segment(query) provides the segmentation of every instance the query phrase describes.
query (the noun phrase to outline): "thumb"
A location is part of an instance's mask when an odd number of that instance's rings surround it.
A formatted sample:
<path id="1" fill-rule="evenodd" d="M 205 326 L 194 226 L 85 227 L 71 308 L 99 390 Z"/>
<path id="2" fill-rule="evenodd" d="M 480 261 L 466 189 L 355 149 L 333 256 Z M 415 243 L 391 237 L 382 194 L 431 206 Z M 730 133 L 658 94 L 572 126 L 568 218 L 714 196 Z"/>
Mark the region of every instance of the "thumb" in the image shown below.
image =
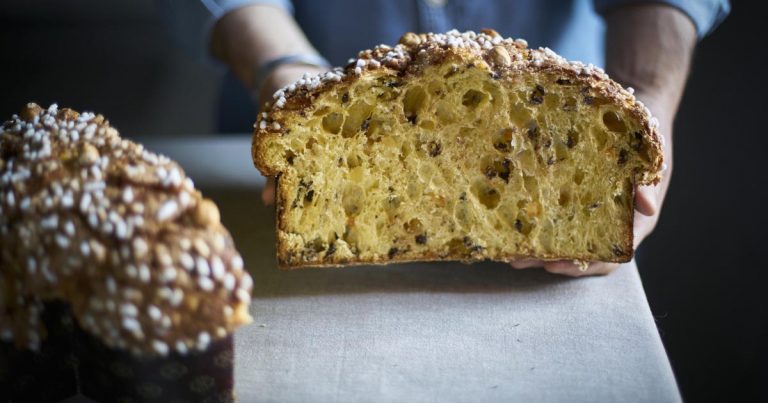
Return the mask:
<path id="1" fill-rule="evenodd" d="M 270 205 L 274 203 L 275 195 L 275 177 L 268 177 L 265 185 L 263 189 L 261 195 L 262 201 L 266 206 Z"/>
<path id="2" fill-rule="evenodd" d="M 652 216 L 657 214 L 659 210 L 657 195 L 657 186 L 639 186 L 636 188 L 635 201 L 635 209 L 641 214 L 647 216 Z"/>

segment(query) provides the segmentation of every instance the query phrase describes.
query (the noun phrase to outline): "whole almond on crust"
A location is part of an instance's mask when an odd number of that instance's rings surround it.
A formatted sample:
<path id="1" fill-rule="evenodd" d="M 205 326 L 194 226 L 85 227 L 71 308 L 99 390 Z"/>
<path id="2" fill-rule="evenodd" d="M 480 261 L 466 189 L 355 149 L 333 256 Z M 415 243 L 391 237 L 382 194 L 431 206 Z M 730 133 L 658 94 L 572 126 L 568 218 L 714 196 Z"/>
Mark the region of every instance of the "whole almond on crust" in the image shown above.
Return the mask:
<path id="1" fill-rule="evenodd" d="M 506 49 L 502 46 L 497 45 L 492 48 L 491 53 L 493 61 L 498 65 L 503 66 L 509 66 L 512 61 L 511 57 Z"/>
<path id="2" fill-rule="evenodd" d="M 90 165 L 99 161 L 100 155 L 96 147 L 88 143 L 84 143 L 81 148 L 80 155 L 80 162 L 85 165 Z"/>
<path id="3" fill-rule="evenodd" d="M 483 28 L 482 30 L 481 28 L 481 33 L 488 35 L 492 37 L 500 36 L 500 35 L 496 30 L 489 28 Z"/>
<path id="4" fill-rule="evenodd" d="M 214 202 L 209 199 L 202 199 L 197 205 L 195 209 L 194 216 L 196 223 L 200 225 L 214 225 L 220 223 L 220 213 L 218 208 Z"/>
<path id="5" fill-rule="evenodd" d="M 34 103 L 27 103 L 20 113 L 20 117 L 25 120 L 29 121 L 33 120 L 35 116 L 37 116 L 42 112 L 42 108 L 38 105 Z"/>
<path id="6" fill-rule="evenodd" d="M 420 37 L 416 34 L 412 32 L 409 32 L 405 34 L 400 38 L 399 43 L 409 47 L 413 47 L 419 45 L 422 41 Z"/>

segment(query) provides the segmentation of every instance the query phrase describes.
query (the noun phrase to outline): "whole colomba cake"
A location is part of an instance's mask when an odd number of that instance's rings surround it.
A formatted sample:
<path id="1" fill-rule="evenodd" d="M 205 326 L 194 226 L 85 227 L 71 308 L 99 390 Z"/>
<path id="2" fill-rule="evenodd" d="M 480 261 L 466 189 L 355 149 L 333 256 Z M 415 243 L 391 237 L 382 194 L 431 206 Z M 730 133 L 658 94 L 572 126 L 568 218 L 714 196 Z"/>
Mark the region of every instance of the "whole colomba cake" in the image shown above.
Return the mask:
<path id="1" fill-rule="evenodd" d="M 32 103 L 3 124 L 0 134 L 0 239 L 3 245 L 0 260 L 0 338 L 20 350 L 41 351 L 52 331 L 42 319 L 47 309 L 59 309 L 62 303 L 71 312 L 76 330 L 105 350 L 139 358 L 199 356 L 220 341 L 227 340 L 236 328 L 251 321 L 248 311 L 252 282 L 227 230 L 222 226 L 216 204 L 202 197 L 177 163 L 147 150 L 141 145 L 121 138 L 101 115 L 58 108 L 55 104 L 46 109 Z"/>
<path id="2" fill-rule="evenodd" d="M 461 32 L 455 30 L 445 33 L 405 34 L 395 46 L 382 45 L 361 52 L 344 67 L 301 79 L 277 91 L 256 121 L 252 151 L 255 166 L 265 175 L 278 176 L 278 259 L 284 267 L 316 266 L 427 260 L 507 260 L 526 259 L 627 262 L 633 255 L 634 186 L 659 182 L 663 168 L 662 137 L 657 134 L 658 122 L 628 87 L 624 89 L 594 65 L 568 61 L 547 48 L 529 49 L 525 40 L 504 38 L 492 30 Z"/>

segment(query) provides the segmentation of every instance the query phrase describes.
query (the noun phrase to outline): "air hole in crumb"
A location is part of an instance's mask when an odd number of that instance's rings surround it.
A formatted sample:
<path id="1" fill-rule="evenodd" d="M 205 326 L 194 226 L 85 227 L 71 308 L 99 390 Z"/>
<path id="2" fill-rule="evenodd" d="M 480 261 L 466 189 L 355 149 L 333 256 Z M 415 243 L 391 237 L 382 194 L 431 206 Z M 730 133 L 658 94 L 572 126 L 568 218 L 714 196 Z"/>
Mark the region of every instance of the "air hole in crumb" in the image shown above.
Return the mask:
<path id="1" fill-rule="evenodd" d="M 597 129 L 594 136 L 596 141 L 597 148 L 602 150 L 603 148 L 606 144 L 608 140 L 608 134 L 605 130 Z"/>
<path id="2" fill-rule="evenodd" d="M 431 141 L 426 144 L 426 146 L 427 150 L 430 157 L 435 157 L 439 156 L 442 152 L 442 144 L 438 141 Z"/>
<path id="3" fill-rule="evenodd" d="M 486 178 L 491 179 L 498 177 L 506 183 L 509 183 L 509 179 L 512 168 L 511 160 L 507 158 L 493 158 L 485 157 L 483 164 L 483 174 Z"/>
<path id="4" fill-rule="evenodd" d="M 507 152 L 512 150 L 512 146 L 511 142 L 514 135 L 518 129 L 515 127 L 508 127 L 500 130 L 495 133 L 493 137 L 493 144 L 494 148 L 498 150 L 503 152 Z"/>
<path id="5" fill-rule="evenodd" d="M 407 91 L 403 99 L 403 109 L 406 119 L 413 124 L 415 124 L 417 120 L 417 116 L 426 105 L 428 95 L 425 90 L 420 87 L 414 87 Z"/>
<path id="6" fill-rule="evenodd" d="M 521 103 L 515 102 L 511 107 L 509 113 L 512 123 L 516 126 L 523 127 L 533 118 L 527 107 Z"/>
<path id="7" fill-rule="evenodd" d="M 443 75 L 444 78 L 448 78 L 452 76 L 458 72 L 459 71 L 459 67 L 456 65 L 451 65 L 447 72 Z"/>
<path id="8" fill-rule="evenodd" d="M 462 105 L 463 105 L 471 109 L 475 108 L 485 99 L 489 96 L 480 91 L 475 90 L 471 89 L 464 93 L 462 100 Z"/>
<path id="9" fill-rule="evenodd" d="M 617 160 L 617 164 L 620 166 L 625 165 L 628 160 L 628 154 L 627 150 L 623 149 L 622 148 L 619 152 Z"/>
<path id="10" fill-rule="evenodd" d="M 542 104 L 544 100 L 545 92 L 544 88 L 540 85 L 536 85 L 533 91 L 531 92 L 530 101 L 531 104 L 536 105 Z"/>
<path id="11" fill-rule="evenodd" d="M 564 206 L 568 205 L 571 201 L 571 194 L 569 189 L 565 188 L 561 188 L 558 201 L 559 205 L 564 207 Z"/>
<path id="12" fill-rule="evenodd" d="M 289 165 L 293 165 L 296 155 L 295 153 L 289 150 L 285 154 L 285 158 Z"/>
<path id="13" fill-rule="evenodd" d="M 315 111 L 314 113 L 313 111 L 313 116 L 323 116 L 327 114 L 331 111 L 330 107 L 326 106 L 323 106 Z"/>
<path id="14" fill-rule="evenodd" d="M 534 172 L 536 169 L 536 158 L 532 150 L 527 149 L 517 154 L 517 160 L 520 167 L 523 171 L 530 172 Z"/>
<path id="15" fill-rule="evenodd" d="M 399 156 L 402 162 L 403 161 L 411 154 L 412 148 L 410 144 L 411 143 L 406 142 L 402 144 Z"/>
<path id="16" fill-rule="evenodd" d="M 311 243 L 310 245 L 312 249 L 315 253 L 318 253 L 326 250 L 325 242 L 319 237 L 316 237 Z"/>
<path id="17" fill-rule="evenodd" d="M 435 129 L 436 125 L 435 125 L 434 121 L 430 120 L 424 120 L 419 123 L 419 127 L 429 130 L 431 130 Z"/>
<path id="18" fill-rule="evenodd" d="M 428 88 L 429 92 L 435 96 L 439 96 L 442 95 L 445 90 L 442 82 L 440 81 L 433 81 L 428 84 Z"/>
<path id="19" fill-rule="evenodd" d="M 352 153 L 347 156 L 346 161 L 347 167 L 351 169 L 359 167 L 361 164 L 361 158 L 357 155 L 353 153 Z"/>
<path id="20" fill-rule="evenodd" d="M 630 134 L 629 139 L 629 144 L 631 148 L 637 152 L 640 152 L 643 147 L 644 140 L 643 139 L 642 132 L 638 131 L 635 132 Z"/>
<path id="21" fill-rule="evenodd" d="M 525 189 L 530 193 L 534 195 L 538 194 L 538 189 L 539 189 L 537 177 L 526 175 L 524 175 L 524 181 Z"/>
<path id="22" fill-rule="evenodd" d="M 311 151 L 314 145 L 317 144 L 317 140 L 313 137 L 310 137 L 307 141 L 305 147 L 306 150 L 310 150 Z"/>
<path id="23" fill-rule="evenodd" d="M 576 111 L 577 107 L 577 102 L 576 98 L 572 97 L 567 97 L 569 98 L 566 98 L 563 104 L 563 110 L 567 112 L 571 112 Z"/>
<path id="24" fill-rule="evenodd" d="M 480 203 L 484 206 L 489 209 L 495 209 L 499 204 L 501 199 L 501 195 L 495 188 L 482 185 L 478 185 L 473 188 L 475 195 Z"/>
<path id="25" fill-rule="evenodd" d="M 579 185 L 583 182 L 585 174 L 585 172 L 579 169 L 575 171 L 573 179 L 575 184 Z"/>
<path id="26" fill-rule="evenodd" d="M 348 185 L 343 192 L 343 198 L 342 202 L 344 210 L 348 216 L 353 216 L 357 214 L 361 209 L 364 203 L 364 197 L 363 190 L 360 186 L 356 185 Z"/>
<path id="27" fill-rule="evenodd" d="M 463 238 L 454 238 L 449 241 L 446 245 L 449 251 L 453 255 L 466 256 L 471 255 L 473 248 L 471 239 L 468 236 Z"/>
<path id="28" fill-rule="evenodd" d="M 435 115 L 439 122 L 446 123 L 451 123 L 454 119 L 454 112 L 452 107 L 450 103 L 444 100 L 436 102 L 435 111 Z"/>
<path id="29" fill-rule="evenodd" d="M 326 257 L 328 257 L 334 254 L 336 251 L 337 250 L 335 242 L 334 242 L 330 244 L 325 254 Z"/>
<path id="30" fill-rule="evenodd" d="M 565 143 L 568 148 L 572 148 L 578 144 L 579 140 L 579 133 L 576 131 L 573 130 L 569 131 L 566 137 Z"/>
<path id="31" fill-rule="evenodd" d="M 407 233 L 412 234 L 414 234 L 419 233 L 423 231 L 423 226 L 422 222 L 418 219 L 414 218 L 403 224 L 404 229 Z"/>
<path id="32" fill-rule="evenodd" d="M 402 203 L 402 198 L 399 196 L 395 194 L 389 194 L 386 199 L 387 203 L 386 204 L 389 209 L 392 210 L 399 208 Z"/>
<path id="33" fill-rule="evenodd" d="M 587 212 L 592 212 L 598 209 L 603 205 L 602 201 L 597 200 L 588 204 L 586 207 Z"/>
<path id="34" fill-rule="evenodd" d="M 603 122 L 606 127 L 607 128 L 612 131 L 622 133 L 626 131 L 626 126 L 622 119 L 616 112 L 612 111 L 608 111 L 603 114 Z"/>
<path id="35" fill-rule="evenodd" d="M 502 93 L 498 87 L 490 82 L 485 82 L 483 85 L 483 90 L 485 90 L 489 97 L 490 101 L 493 105 L 498 105 L 503 98 Z"/>
<path id="36" fill-rule="evenodd" d="M 557 142 L 555 145 L 555 156 L 558 161 L 562 161 L 568 158 L 568 152 L 565 144 L 561 143 L 562 142 Z"/>
<path id="37" fill-rule="evenodd" d="M 322 126 L 325 131 L 334 134 L 338 134 L 344 122 L 343 115 L 337 112 L 333 112 L 325 116 L 322 120 Z"/>
<path id="38" fill-rule="evenodd" d="M 535 224 L 524 213 L 519 213 L 514 223 L 514 226 L 517 231 L 524 235 L 529 235 L 533 228 Z"/>
<path id="39" fill-rule="evenodd" d="M 535 120 L 533 120 L 528 124 L 528 128 L 526 133 L 529 139 L 533 141 L 539 140 L 538 139 L 540 135 L 540 132 L 538 124 Z"/>
<path id="40" fill-rule="evenodd" d="M 423 192 L 423 186 L 420 184 L 416 182 L 411 182 L 407 185 L 406 189 L 406 193 L 408 197 L 412 200 L 415 200 L 422 196 Z"/>
<path id="41" fill-rule="evenodd" d="M 342 132 L 342 136 L 346 138 L 351 137 L 360 132 L 363 126 L 363 122 L 370 118 L 373 107 L 365 102 L 357 102 L 350 106 L 347 111 L 347 117 L 343 123 Z"/>

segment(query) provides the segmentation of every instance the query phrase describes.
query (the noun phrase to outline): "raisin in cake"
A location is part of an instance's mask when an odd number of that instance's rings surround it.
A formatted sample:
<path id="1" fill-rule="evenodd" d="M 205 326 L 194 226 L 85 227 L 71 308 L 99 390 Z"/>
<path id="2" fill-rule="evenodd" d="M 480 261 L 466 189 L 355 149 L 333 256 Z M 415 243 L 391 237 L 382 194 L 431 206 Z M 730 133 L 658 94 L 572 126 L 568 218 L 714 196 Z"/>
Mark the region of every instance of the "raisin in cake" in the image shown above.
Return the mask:
<path id="1" fill-rule="evenodd" d="M 633 256 L 634 186 L 659 182 L 662 154 L 656 121 L 644 105 L 597 67 L 563 59 L 547 48 L 528 49 L 524 40 L 503 39 L 492 29 L 480 33 L 406 34 L 395 47 L 383 45 L 362 52 L 347 65 L 314 77 L 308 76 L 278 91 L 256 121 L 252 152 L 255 165 L 265 175 L 277 175 L 278 255 L 280 265 L 290 267 L 434 260 L 507 260 L 525 258 L 625 262 Z"/>

